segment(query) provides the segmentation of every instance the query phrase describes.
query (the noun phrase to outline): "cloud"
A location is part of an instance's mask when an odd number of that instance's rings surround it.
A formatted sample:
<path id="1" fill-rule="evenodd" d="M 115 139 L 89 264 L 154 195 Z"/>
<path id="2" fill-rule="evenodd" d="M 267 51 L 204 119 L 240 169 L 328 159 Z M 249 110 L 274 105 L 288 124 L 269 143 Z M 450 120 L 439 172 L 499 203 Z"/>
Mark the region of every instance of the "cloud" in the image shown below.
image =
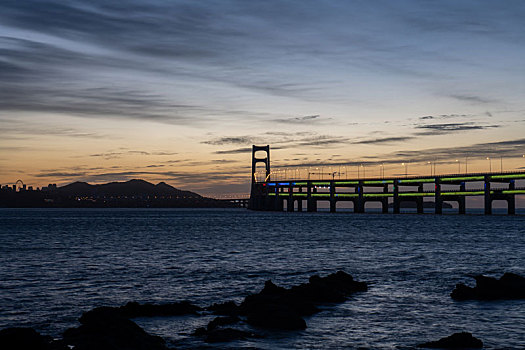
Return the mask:
<path id="1" fill-rule="evenodd" d="M 252 152 L 252 148 L 250 147 L 242 147 L 244 148 L 239 148 L 228 150 L 221 150 L 213 152 L 216 154 L 231 154 L 246 153 L 250 153 Z M 274 147 L 272 147 L 272 149 L 277 149 Z"/>
<path id="2" fill-rule="evenodd" d="M 354 144 L 388 144 L 407 141 L 416 138 L 413 136 L 399 136 L 397 137 L 389 137 L 370 139 L 351 142 Z"/>
<path id="3" fill-rule="evenodd" d="M 256 143 L 255 138 L 254 138 L 250 136 L 239 136 L 235 137 L 222 137 L 211 140 L 200 142 L 204 144 L 215 145 L 225 145 L 229 144 L 238 145 L 243 145 Z"/>
<path id="4" fill-rule="evenodd" d="M 310 116 L 296 117 L 288 118 L 274 119 L 273 122 L 281 123 L 286 124 L 308 124 L 314 122 L 319 122 L 321 117 L 319 116 L 321 115 L 308 115 Z M 324 119 L 325 121 L 330 119 L 332 118 L 327 118 L 329 119 Z"/>
<path id="5" fill-rule="evenodd" d="M 473 122 L 466 122 L 462 123 L 444 123 L 440 124 L 420 125 L 416 126 L 416 129 L 425 130 L 415 134 L 417 135 L 437 135 L 446 134 L 463 131 L 481 130 L 500 127 L 500 125 L 485 125 L 477 124 Z"/>
<path id="6" fill-rule="evenodd" d="M 432 116 L 434 115 L 429 115 L 417 118 L 420 120 L 428 120 L 445 119 L 462 118 L 469 117 L 469 115 L 463 114 L 441 114 L 443 115 Z"/>
<path id="7" fill-rule="evenodd" d="M 484 98 L 479 96 L 471 95 L 462 95 L 454 94 L 449 96 L 457 100 L 474 103 L 480 103 L 484 104 L 489 103 L 496 102 L 495 100 Z"/>
<path id="8" fill-rule="evenodd" d="M 488 156 L 495 157 L 516 157 L 522 155 L 525 147 L 525 139 L 516 139 L 514 140 L 509 140 L 496 142 L 478 143 L 467 146 L 451 147 L 437 148 L 417 150 L 405 150 L 383 155 L 379 155 L 378 157 L 385 159 L 392 163 L 398 163 L 400 161 L 425 162 L 429 160 L 443 160 L 448 161 L 453 158 L 462 158 L 466 156 L 474 158 L 484 158 Z"/>
<path id="9" fill-rule="evenodd" d="M 120 151 L 112 151 L 101 153 L 90 154 L 89 157 L 101 157 L 107 159 L 111 159 L 120 158 L 123 156 L 128 155 L 159 156 L 169 156 L 178 154 L 175 152 L 155 151 L 151 152 L 149 151 L 135 150 L 124 150 Z M 169 161 L 172 162 L 174 161 Z"/>

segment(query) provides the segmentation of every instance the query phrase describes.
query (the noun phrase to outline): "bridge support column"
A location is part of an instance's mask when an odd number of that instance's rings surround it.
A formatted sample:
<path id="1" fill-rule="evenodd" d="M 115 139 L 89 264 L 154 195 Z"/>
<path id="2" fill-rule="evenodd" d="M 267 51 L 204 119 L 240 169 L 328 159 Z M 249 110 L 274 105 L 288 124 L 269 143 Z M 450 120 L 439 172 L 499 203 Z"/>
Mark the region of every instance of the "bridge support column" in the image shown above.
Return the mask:
<path id="1" fill-rule="evenodd" d="M 491 215 L 492 213 L 492 198 L 490 192 L 491 192 L 491 188 L 490 177 L 486 174 L 484 181 L 484 209 L 485 215 Z"/>
<path id="2" fill-rule="evenodd" d="M 394 180 L 393 185 L 393 213 L 395 214 L 399 214 L 400 212 L 400 208 L 399 189 L 399 182 L 398 180 Z"/>
<path id="3" fill-rule="evenodd" d="M 357 184 L 358 196 L 357 205 L 354 210 L 355 212 L 360 213 L 364 213 L 365 211 L 365 202 L 363 194 L 363 182 L 361 181 L 360 180 L 358 186 Z"/>
<path id="4" fill-rule="evenodd" d="M 274 207 L 275 212 L 276 211 L 283 211 L 283 201 L 281 193 L 282 193 L 282 188 L 276 188 L 275 209 Z"/>
<path id="5" fill-rule="evenodd" d="M 463 196 L 459 196 L 458 200 L 459 210 L 459 214 L 461 215 L 465 215 L 466 213 L 466 197 L 462 195 Z M 464 192 L 466 191 L 466 187 L 465 182 L 461 182 L 460 187 L 460 192 Z"/>
<path id="6" fill-rule="evenodd" d="M 316 188 L 312 188 L 310 182 L 308 185 L 308 194 L 307 199 L 308 197 L 307 204 L 307 211 L 310 212 L 316 212 L 317 210 L 317 205 L 316 198 L 312 196 L 312 193 L 316 193 L 317 191 L 317 189 Z"/>
<path id="7" fill-rule="evenodd" d="M 287 207 L 287 212 L 293 212 L 294 210 L 294 204 L 293 191 L 293 187 L 290 183 L 290 185 L 288 188 Z"/>
<path id="8" fill-rule="evenodd" d="M 330 211 L 331 213 L 335 213 L 336 211 L 336 207 L 335 188 L 335 183 L 334 181 L 330 181 Z"/>
<path id="9" fill-rule="evenodd" d="M 513 194 L 509 194 L 511 195 L 507 195 L 508 213 L 508 215 L 515 215 L 515 195 Z M 509 184 L 509 190 L 514 190 L 515 188 L 515 181 L 513 180 L 511 180 Z"/>
<path id="10" fill-rule="evenodd" d="M 303 202 L 302 198 L 304 197 L 300 196 L 299 197 L 297 201 L 297 210 L 298 212 L 302 212 L 303 208 Z M 302 187 L 299 187 L 299 193 L 302 193 Z"/>
<path id="11" fill-rule="evenodd" d="M 435 214 L 442 214 L 443 204 L 443 202 L 441 194 L 441 183 L 439 178 L 436 178 L 435 181 Z"/>
<path id="12" fill-rule="evenodd" d="M 418 196 L 416 200 L 417 208 L 417 212 L 418 214 L 422 214 L 424 213 L 423 198 L 424 197 Z M 418 187 L 418 193 L 423 193 L 423 184 L 419 184 Z"/>
<path id="13" fill-rule="evenodd" d="M 382 206 L 382 212 L 383 214 L 388 213 L 388 197 L 386 197 L 381 200 Z M 383 187 L 383 193 L 388 193 L 388 184 L 385 184 Z"/>

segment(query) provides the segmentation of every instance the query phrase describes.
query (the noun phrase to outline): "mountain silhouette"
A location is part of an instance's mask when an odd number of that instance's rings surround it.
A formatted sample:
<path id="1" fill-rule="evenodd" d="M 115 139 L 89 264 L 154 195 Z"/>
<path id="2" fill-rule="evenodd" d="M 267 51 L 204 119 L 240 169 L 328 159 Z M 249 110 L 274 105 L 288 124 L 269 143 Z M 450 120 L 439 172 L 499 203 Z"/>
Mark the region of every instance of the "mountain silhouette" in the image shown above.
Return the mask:
<path id="1" fill-rule="evenodd" d="M 44 190 L 16 191 L 0 191 L 0 207 L 73 207 L 114 208 L 212 208 L 239 207 L 241 204 L 204 197 L 194 192 L 181 190 L 162 182 L 155 184 L 139 179 L 135 179 L 124 182 L 114 182 L 103 184 L 91 184 L 84 182 L 76 182 L 60 187 L 49 187 Z"/>
<path id="2" fill-rule="evenodd" d="M 92 185 L 85 182 L 76 182 L 57 188 L 57 190 L 60 194 L 68 196 L 86 196 L 90 197 L 95 196 L 124 196 L 128 197 L 133 196 L 150 196 L 180 198 L 188 198 L 199 199 L 205 197 L 193 192 L 180 190 L 162 181 L 156 185 L 141 179 L 134 179 L 124 182 L 114 182 L 103 184 Z"/>

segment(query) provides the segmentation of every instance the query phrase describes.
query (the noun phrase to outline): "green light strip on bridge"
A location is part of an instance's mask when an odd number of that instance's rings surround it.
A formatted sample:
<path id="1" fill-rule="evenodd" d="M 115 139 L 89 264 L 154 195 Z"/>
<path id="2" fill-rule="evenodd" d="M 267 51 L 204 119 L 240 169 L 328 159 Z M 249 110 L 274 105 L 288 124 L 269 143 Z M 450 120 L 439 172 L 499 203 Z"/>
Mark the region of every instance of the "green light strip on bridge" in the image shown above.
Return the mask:
<path id="1" fill-rule="evenodd" d="M 525 174 L 514 174 L 512 175 L 496 175 L 489 177 L 492 179 L 516 179 L 525 178 Z"/>
<path id="2" fill-rule="evenodd" d="M 299 193 L 295 192 L 294 191 L 293 196 L 300 197 L 306 197 L 307 195 L 307 193 Z"/>
<path id="3" fill-rule="evenodd" d="M 293 185 L 300 186 L 307 186 L 307 182 L 293 182 Z"/>
<path id="4" fill-rule="evenodd" d="M 468 196 L 479 195 L 483 195 L 486 193 L 483 191 L 474 191 L 468 192 L 464 191 L 466 192 L 443 192 L 440 194 L 444 196 L 453 195 Z M 491 191 L 491 195 L 493 192 L 495 191 Z"/>
<path id="5" fill-rule="evenodd" d="M 330 184 L 330 182 L 312 182 L 312 186 L 313 185 L 329 186 Z"/>
<path id="6" fill-rule="evenodd" d="M 268 193 L 269 196 L 274 196 L 277 194 L 273 193 Z"/>
<path id="7" fill-rule="evenodd" d="M 311 196 L 314 197 L 330 197 L 330 194 L 328 193 L 312 193 Z"/>
<path id="8" fill-rule="evenodd" d="M 371 180 L 367 181 L 363 181 L 363 184 L 392 184 L 393 182 L 393 180 Z"/>
<path id="9" fill-rule="evenodd" d="M 347 198 L 357 197 L 360 195 L 356 194 L 347 194 L 343 193 L 341 194 L 335 194 L 336 197 L 340 197 L 342 198 L 349 197 Z"/>
<path id="10" fill-rule="evenodd" d="M 469 177 L 455 177 L 441 178 L 442 183 L 443 182 L 458 181 L 470 181 L 483 180 L 485 179 L 484 176 L 473 176 Z"/>
<path id="11" fill-rule="evenodd" d="M 403 197 L 418 197 L 431 196 L 435 196 L 435 193 L 433 192 L 410 192 L 408 193 L 399 193 L 398 196 Z"/>
<path id="12" fill-rule="evenodd" d="M 359 183 L 359 181 L 337 181 L 333 184 L 338 185 L 358 185 Z"/>
<path id="13" fill-rule="evenodd" d="M 525 190 L 504 190 L 503 189 L 502 194 L 525 194 Z"/>
<path id="14" fill-rule="evenodd" d="M 289 193 L 284 192 L 280 192 L 279 195 L 280 196 L 289 196 Z"/>
<path id="15" fill-rule="evenodd" d="M 391 193 L 367 193 L 362 195 L 365 197 L 391 197 L 394 195 Z"/>
<path id="16" fill-rule="evenodd" d="M 399 183 L 430 183 L 435 182 L 435 179 L 431 178 L 426 178 L 428 179 L 409 179 L 399 180 Z"/>

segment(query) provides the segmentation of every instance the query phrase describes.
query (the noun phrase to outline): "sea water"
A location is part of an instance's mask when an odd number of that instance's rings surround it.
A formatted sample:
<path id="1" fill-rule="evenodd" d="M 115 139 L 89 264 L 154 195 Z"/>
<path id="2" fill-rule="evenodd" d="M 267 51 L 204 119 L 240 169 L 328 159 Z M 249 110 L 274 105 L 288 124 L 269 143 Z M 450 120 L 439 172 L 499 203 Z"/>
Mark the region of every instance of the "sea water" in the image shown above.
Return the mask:
<path id="1" fill-rule="evenodd" d="M 66 328 L 79 326 L 77 319 L 82 313 L 98 306 L 120 306 L 129 301 L 163 303 L 187 300 L 200 306 L 231 300 L 239 302 L 248 294 L 260 291 L 267 279 L 283 286 L 305 283 L 312 274 L 326 275 L 341 269 L 369 285 L 369 291 L 355 294 L 344 303 L 324 306 L 322 312 L 306 318 L 308 329 L 301 331 L 264 333 L 264 338 L 209 345 L 213 348 L 237 348 L 248 347 L 264 349 L 317 348 L 412 348 L 419 343 L 466 331 L 481 339 L 487 349 L 525 348 L 525 300 L 456 302 L 449 296 L 456 283 L 475 284 L 471 276 L 478 274 L 500 277 L 505 271 L 525 275 L 525 216 L 352 214 L 255 212 L 237 209 L 0 209 L 0 327 L 33 327 L 42 333 L 59 337 Z M 191 335 L 195 328 L 206 325 L 212 316 L 168 317 L 142 318 L 134 320 L 148 332 L 164 337 L 170 347 L 189 348 L 204 346 L 202 340 Z"/>

